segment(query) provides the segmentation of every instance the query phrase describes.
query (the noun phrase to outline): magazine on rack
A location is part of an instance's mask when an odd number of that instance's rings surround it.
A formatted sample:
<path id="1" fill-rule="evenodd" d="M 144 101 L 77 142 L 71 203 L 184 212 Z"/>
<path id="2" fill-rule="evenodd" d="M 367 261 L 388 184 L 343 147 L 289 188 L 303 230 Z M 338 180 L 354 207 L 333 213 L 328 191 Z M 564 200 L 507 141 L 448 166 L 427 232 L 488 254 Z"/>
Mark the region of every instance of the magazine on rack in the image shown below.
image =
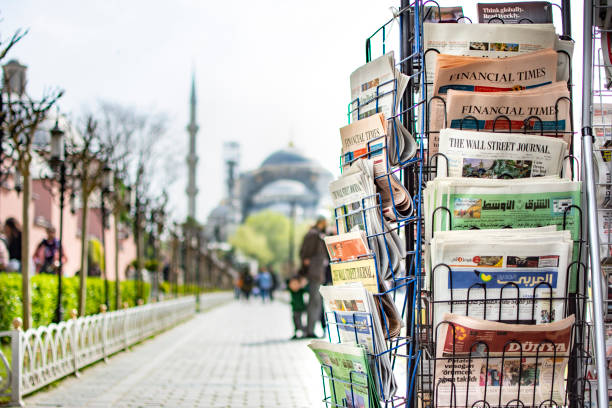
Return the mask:
<path id="1" fill-rule="evenodd" d="M 568 146 L 563 140 L 532 135 L 501 133 L 495 133 L 449 129 L 441 129 L 440 134 L 440 153 L 444 154 L 446 160 L 442 158 L 438 159 L 437 172 L 438 176 L 463 177 L 486 178 L 498 179 L 503 178 L 516 179 L 521 178 L 560 175 L 564 157 Z"/>
<path id="2" fill-rule="evenodd" d="M 409 81 L 409 77 L 403 74 L 395 68 L 394 53 L 390 52 L 362 66 L 353 72 L 350 77 L 351 95 L 350 113 L 351 121 L 356 121 L 381 112 L 389 122 L 387 132 L 389 144 L 388 148 L 390 164 L 394 166 L 410 159 L 416 154 L 417 145 L 413 137 L 396 114 L 400 113 L 401 100 Z"/>
<path id="3" fill-rule="evenodd" d="M 569 231 L 556 231 L 553 227 L 526 229 L 446 231 L 437 233 L 431 241 L 431 274 L 430 279 L 433 290 L 432 314 L 435 328 L 447 312 L 509 323 L 538 324 L 559 320 L 563 317 L 567 285 L 567 270 L 572 258 L 573 243 Z"/>
<path id="4" fill-rule="evenodd" d="M 388 165 L 387 136 L 386 122 L 382 113 L 378 113 L 350 124 L 340 129 L 342 144 L 342 167 L 345 172 L 359 159 L 372 159 L 374 167 L 374 177 L 377 190 L 381 196 L 384 217 L 395 220 L 395 210 L 403 217 L 409 216 L 412 210 L 412 200 L 409 193 Z M 390 196 L 393 190 L 393 197 Z"/>
<path id="5" fill-rule="evenodd" d="M 380 355 L 377 359 L 373 360 L 372 372 L 380 374 L 380 380 L 375 382 L 379 389 L 379 393 L 387 398 L 394 396 L 397 389 L 397 385 L 387 350 L 385 338 L 398 336 L 400 327 L 390 327 L 384 319 L 385 325 L 378 311 L 375 297 L 361 283 L 344 285 L 322 286 L 320 290 L 326 309 L 326 317 L 332 330 L 336 329 L 341 343 L 354 343 L 363 345 L 371 355 Z M 394 329 L 398 333 L 392 336 Z"/>
<path id="6" fill-rule="evenodd" d="M 526 133 L 554 137 L 564 140 L 567 144 L 571 144 L 571 124 L 569 94 L 566 82 L 556 82 L 533 89 L 505 92 L 476 92 L 452 90 L 448 91 L 445 100 L 437 98 L 431 100 L 429 109 L 432 146 L 437 146 L 438 133 L 441 128 L 451 128 L 467 130 L 506 132 L 510 131 L 519 134 Z"/>
<path id="7" fill-rule="evenodd" d="M 552 24 L 446 24 L 424 23 L 423 27 L 426 70 L 428 82 L 433 81 L 434 75 L 436 53 L 456 55 L 487 57 L 492 59 L 503 58 L 545 49 L 553 49 L 562 53 L 557 62 L 557 80 L 566 82 L 569 78 L 571 56 L 573 55 L 573 41 L 559 39 Z M 432 93 L 428 92 L 430 98 Z M 431 49 L 436 51 L 427 51 Z"/>
<path id="8" fill-rule="evenodd" d="M 333 406 L 353 408 L 380 408 L 380 400 L 375 384 L 375 380 L 371 370 L 369 358 L 363 346 L 347 344 L 332 344 L 324 341 L 314 340 L 307 345 L 313 351 L 322 367 L 325 374 L 327 386 L 325 393 L 330 398 L 329 402 Z"/>
<path id="9" fill-rule="evenodd" d="M 366 232 L 371 237 L 368 242 L 371 250 L 376 254 L 376 260 L 382 279 L 402 278 L 405 274 L 405 266 L 403 260 L 405 256 L 405 247 L 402 245 L 396 230 L 391 228 L 380 215 L 380 208 L 375 191 L 372 160 L 367 159 L 355 161 L 351 167 L 339 178 L 331 182 L 329 186 L 335 210 L 339 234 L 360 230 Z"/>
<path id="10" fill-rule="evenodd" d="M 505 324 L 451 314 L 445 314 L 443 322 L 437 328 L 435 336 L 436 340 L 436 357 L 434 375 L 435 399 L 434 403 L 436 407 L 453 407 L 461 400 L 461 406 L 471 407 L 483 403 L 492 407 L 512 405 L 512 401 L 521 400 L 525 406 L 538 407 L 546 404 L 562 406 L 565 400 L 565 373 L 570 353 L 572 330 L 574 315 L 556 322 L 536 325 Z"/>
<path id="11" fill-rule="evenodd" d="M 553 22 L 552 11 L 552 7 L 551 3 L 544 1 L 534 1 L 530 2 L 515 2 L 493 3 L 477 3 L 478 15 L 478 19 L 479 23 L 488 23 L 501 22 L 505 24 L 518 24 L 522 23 L 537 24 L 545 24 Z"/>

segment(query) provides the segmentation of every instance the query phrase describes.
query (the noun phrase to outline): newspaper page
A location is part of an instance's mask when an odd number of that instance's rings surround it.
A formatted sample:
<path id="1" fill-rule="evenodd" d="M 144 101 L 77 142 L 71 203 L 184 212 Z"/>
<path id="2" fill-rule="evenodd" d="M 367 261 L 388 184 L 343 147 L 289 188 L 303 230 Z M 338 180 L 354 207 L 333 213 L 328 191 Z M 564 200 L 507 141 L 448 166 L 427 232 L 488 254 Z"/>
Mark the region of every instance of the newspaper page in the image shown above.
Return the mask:
<path id="1" fill-rule="evenodd" d="M 484 234 L 479 230 L 449 231 L 434 237 L 431 243 L 432 264 L 433 308 L 434 328 L 441 321 L 444 314 L 449 312 L 508 323 L 533 324 L 546 323 L 562 319 L 566 294 L 567 270 L 572 258 L 573 243 L 569 231 L 537 231 L 526 232 L 521 229 L 510 229 L 508 233 Z"/>
<path id="2" fill-rule="evenodd" d="M 495 133 L 449 129 L 442 129 L 440 133 L 440 153 L 444 154 L 447 160 L 439 159 L 437 168 L 439 177 L 447 175 L 451 177 L 468 177 L 497 179 L 502 178 L 516 179 L 521 178 L 560 175 L 567 144 L 559 139 L 528 135 L 520 135 L 505 133 Z"/>
<path id="3" fill-rule="evenodd" d="M 374 165 L 374 174 L 376 186 L 381 196 L 384 216 L 389 219 L 394 220 L 395 216 L 394 208 L 401 216 L 408 216 L 412 206 L 412 200 L 407 190 L 391 170 L 388 164 L 387 156 L 388 154 L 387 147 L 386 124 L 383 114 L 379 113 L 352 123 L 340 129 L 342 144 L 342 167 L 345 171 L 357 160 L 363 158 L 371 159 Z M 393 190 L 393 199 L 390 195 Z"/>
<path id="4" fill-rule="evenodd" d="M 468 407 L 479 405 L 484 401 L 491 407 L 505 406 L 513 401 L 520 400 L 524 406 L 537 407 L 544 403 L 561 407 L 565 400 L 565 372 L 570 354 L 572 328 L 574 321 L 574 315 L 557 322 L 538 325 L 521 325 L 492 322 L 451 314 L 446 314 L 436 333 L 436 358 L 434 376 L 436 407 L 454 407 L 460 400 L 460 405 Z"/>
<path id="5" fill-rule="evenodd" d="M 362 344 L 370 354 L 380 356 L 372 363 L 372 372 L 380 374 L 380 379 L 376 385 L 381 396 L 392 397 L 396 393 L 397 385 L 391 364 L 386 344 L 381 320 L 382 318 L 375 302 L 373 295 L 360 284 L 346 284 L 348 285 L 320 286 L 320 292 L 323 297 L 328 319 L 332 325 L 336 326 L 339 339 L 343 343 Z"/>
<path id="6" fill-rule="evenodd" d="M 363 347 L 347 344 L 332 344 L 324 341 L 314 340 L 307 345 L 315 354 L 325 373 L 328 380 L 325 394 L 330 396 L 330 402 L 334 406 L 345 406 L 351 408 L 380 408 L 380 403 L 368 357 Z"/>
<path id="7" fill-rule="evenodd" d="M 501 22 L 505 24 L 518 24 L 522 23 L 539 24 L 548 24 L 553 23 L 552 10 L 552 6 L 550 2 L 542 1 L 533 1 L 529 2 L 482 3 L 477 3 L 478 15 L 478 19 L 479 23 L 488 23 Z"/>
<path id="8" fill-rule="evenodd" d="M 462 6 L 446 7 L 430 6 L 426 6 L 425 9 L 423 22 L 442 23 L 464 23 L 463 19 L 464 15 Z"/>
<path id="9" fill-rule="evenodd" d="M 597 203 L 599 207 L 612 209 L 612 104 L 606 103 L 596 104 L 593 108 L 593 113 L 592 128 L 595 138 L 593 146 L 594 162 L 594 174 L 597 185 Z"/>
<path id="10" fill-rule="evenodd" d="M 365 231 L 356 231 L 352 232 L 329 236 L 324 237 L 324 241 L 331 261 L 344 261 L 356 259 L 370 254 L 367 237 Z"/>
<path id="11" fill-rule="evenodd" d="M 581 201 L 581 183 L 552 177 L 540 177 L 513 180 L 466 178 L 438 178 L 428 184 L 424 192 L 425 230 L 425 238 L 428 242 L 433 236 L 432 231 L 480 229 L 525 228 L 554 225 L 560 230 L 563 229 L 565 216 L 565 229 L 570 231 L 573 242 L 579 240 L 580 213 L 575 209 L 565 210 L 573 205 L 580 207 Z M 575 290 L 575 274 L 571 274 L 569 283 L 570 293 Z M 448 211 L 436 211 L 432 226 L 432 216 L 434 209 L 444 206 Z M 577 260 L 578 252 L 577 244 L 574 244 L 573 260 Z"/>
<path id="12" fill-rule="evenodd" d="M 435 52 L 427 52 L 430 49 L 435 49 L 438 53 L 455 55 L 474 56 L 493 58 L 504 58 L 521 54 L 550 48 L 567 52 L 570 59 L 559 57 L 558 61 L 556 81 L 567 81 L 569 77 L 570 60 L 573 52 L 573 43 L 569 41 L 559 40 L 553 24 L 446 24 L 424 23 L 424 48 L 426 52 L 426 72 L 428 82 L 433 81 L 435 65 Z"/>
<path id="13" fill-rule="evenodd" d="M 571 124 L 569 94 L 566 82 L 557 82 L 534 89 L 505 92 L 477 92 L 449 90 L 444 101 L 440 99 L 432 99 L 430 103 L 430 129 L 433 148 L 437 147 L 438 131 L 443 128 L 450 128 L 467 130 L 512 132 L 520 134 L 525 133 L 560 138 L 570 145 L 571 141 Z"/>
<path id="14" fill-rule="evenodd" d="M 416 153 L 417 145 L 413 137 L 396 115 L 400 110 L 402 97 L 410 79 L 395 68 L 394 53 L 390 52 L 364 65 L 353 72 L 350 77 L 351 92 L 350 117 L 354 121 L 368 117 L 381 112 L 390 122 L 387 130 L 388 142 L 388 156 L 391 165 L 396 165 L 413 157 Z"/>
<path id="15" fill-rule="evenodd" d="M 332 281 L 334 286 L 350 283 L 361 282 L 365 288 L 373 294 L 378 293 L 378 287 L 375 262 L 373 258 L 369 258 L 365 259 L 342 262 L 334 263 L 330 265 L 331 269 Z"/>

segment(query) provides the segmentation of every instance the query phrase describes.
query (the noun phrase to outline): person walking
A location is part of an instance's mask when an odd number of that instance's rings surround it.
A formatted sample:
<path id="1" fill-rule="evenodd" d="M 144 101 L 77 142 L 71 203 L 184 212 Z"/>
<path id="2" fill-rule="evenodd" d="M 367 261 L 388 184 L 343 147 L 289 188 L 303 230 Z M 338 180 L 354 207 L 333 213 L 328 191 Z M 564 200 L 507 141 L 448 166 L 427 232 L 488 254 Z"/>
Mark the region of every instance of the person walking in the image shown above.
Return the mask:
<path id="1" fill-rule="evenodd" d="M 22 234 L 19 222 L 15 218 L 11 217 L 5 221 L 4 228 L 4 232 L 7 242 L 7 247 L 9 254 L 9 263 L 7 269 L 12 272 L 21 272 L 21 256 Z"/>
<path id="2" fill-rule="evenodd" d="M 253 277 L 247 268 L 243 273 L 242 293 L 246 300 L 248 301 L 252 290 L 253 289 L 254 281 Z"/>
<path id="3" fill-rule="evenodd" d="M 325 271 L 329 263 L 328 254 L 323 239 L 327 224 L 325 217 L 319 217 L 316 221 L 315 225 L 308 231 L 303 240 L 300 250 L 300 256 L 303 270 L 308 283 L 308 287 L 309 299 L 307 309 L 307 322 L 305 338 L 315 338 L 314 327 L 317 321 L 321 320 L 322 308 L 322 299 L 319 290 L 320 285 L 325 282 Z"/>
<path id="4" fill-rule="evenodd" d="M 261 269 L 257 277 L 257 284 L 262 298 L 262 302 L 265 303 L 267 297 L 271 302 L 270 292 L 272 288 L 273 284 L 273 279 L 270 273 L 267 269 Z"/>
<path id="5" fill-rule="evenodd" d="M 306 305 L 304 301 L 304 294 L 307 293 L 307 280 L 302 276 L 296 275 L 287 281 L 287 288 L 290 294 L 290 302 L 294 327 L 294 334 L 291 340 L 295 340 L 300 338 L 298 332 L 304 335 L 305 332 L 303 322 L 303 314 L 306 310 Z"/>
<path id="6" fill-rule="evenodd" d="M 60 252 L 60 245 L 59 241 L 55 236 L 56 231 L 54 227 L 52 225 L 46 229 L 47 237 L 41 241 L 36 250 L 34 256 L 34 263 L 37 273 L 55 274 L 57 271 L 59 266 Z M 66 264 L 66 258 L 65 254 L 62 254 L 62 263 Z"/>

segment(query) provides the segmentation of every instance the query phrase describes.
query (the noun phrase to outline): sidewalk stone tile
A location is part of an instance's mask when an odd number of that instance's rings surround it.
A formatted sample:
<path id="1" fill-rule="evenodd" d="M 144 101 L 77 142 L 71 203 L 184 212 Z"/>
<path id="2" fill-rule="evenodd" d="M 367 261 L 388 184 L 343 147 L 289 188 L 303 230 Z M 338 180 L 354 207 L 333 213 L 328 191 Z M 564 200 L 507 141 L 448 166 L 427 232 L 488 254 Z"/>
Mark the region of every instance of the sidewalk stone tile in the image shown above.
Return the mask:
<path id="1" fill-rule="evenodd" d="M 304 341 L 288 341 L 293 332 L 289 306 L 281 302 L 261 304 L 257 298 L 248 302 L 232 302 L 199 315 L 187 322 L 142 344 L 132 347 L 130 353 L 120 353 L 110 358 L 108 363 L 100 363 L 83 371 L 80 378 L 68 378 L 52 389 L 37 393 L 25 399 L 26 407 L 99 408 L 106 407 L 162 407 L 177 408 L 188 407 L 309 408 L 322 406 L 322 385 L 319 366 Z"/>

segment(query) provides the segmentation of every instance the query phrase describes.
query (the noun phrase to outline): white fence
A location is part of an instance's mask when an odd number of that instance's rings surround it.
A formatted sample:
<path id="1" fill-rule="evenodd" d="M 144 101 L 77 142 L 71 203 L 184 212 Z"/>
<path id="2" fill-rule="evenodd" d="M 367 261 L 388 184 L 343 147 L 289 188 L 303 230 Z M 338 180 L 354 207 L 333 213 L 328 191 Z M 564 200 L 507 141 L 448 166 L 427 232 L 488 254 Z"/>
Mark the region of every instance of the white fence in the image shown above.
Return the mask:
<path id="1" fill-rule="evenodd" d="M 144 305 L 127 309 L 73 319 L 57 324 L 30 329 L 24 332 L 19 330 L 0 332 L 0 338 L 10 338 L 11 348 L 10 364 L 0 348 L 0 397 L 9 398 L 12 406 L 23 406 L 22 397 L 70 374 L 77 373 L 79 369 L 119 351 L 190 318 L 194 315 L 196 307 L 195 295 L 183 298 Z M 232 296 L 227 293 L 212 293 L 200 296 L 202 309 L 224 302 Z"/>

